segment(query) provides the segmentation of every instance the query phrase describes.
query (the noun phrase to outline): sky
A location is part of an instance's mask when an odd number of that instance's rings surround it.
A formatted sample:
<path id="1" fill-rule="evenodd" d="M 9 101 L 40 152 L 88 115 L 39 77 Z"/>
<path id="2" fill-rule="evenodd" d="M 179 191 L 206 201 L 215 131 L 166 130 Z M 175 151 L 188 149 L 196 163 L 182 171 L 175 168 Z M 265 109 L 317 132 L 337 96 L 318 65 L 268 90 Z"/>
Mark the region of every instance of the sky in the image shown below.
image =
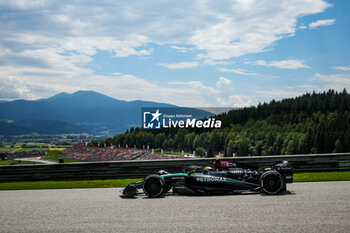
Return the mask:
<path id="1" fill-rule="evenodd" d="M 188 0 L 169 1 L 165 0 L 140 1 L 132 0 L 88 1 L 20 0 L 12 1 L 0 0 L 0 100 L 26 99 L 31 100 L 46 98 L 62 92 L 72 93 L 79 90 L 93 90 L 120 100 L 144 100 L 175 104 L 180 106 L 205 107 L 242 107 L 301 95 L 305 92 L 350 89 L 350 1 L 344 0 L 223 0 L 219 1 L 201 0 L 194 1 Z"/>

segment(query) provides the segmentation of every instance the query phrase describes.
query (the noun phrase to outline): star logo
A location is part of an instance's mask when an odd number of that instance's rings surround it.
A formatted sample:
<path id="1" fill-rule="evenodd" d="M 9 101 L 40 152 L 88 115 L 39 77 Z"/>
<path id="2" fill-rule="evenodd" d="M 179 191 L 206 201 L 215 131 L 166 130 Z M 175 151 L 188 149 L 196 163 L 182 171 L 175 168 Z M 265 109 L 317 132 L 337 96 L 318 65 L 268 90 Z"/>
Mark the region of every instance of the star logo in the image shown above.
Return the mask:
<path id="1" fill-rule="evenodd" d="M 152 122 L 155 120 L 159 121 L 159 116 L 163 115 L 161 114 L 163 113 L 159 113 L 159 109 L 156 109 L 158 110 L 154 113 L 151 113 L 151 114 L 153 117 L 151 121 Z"/>

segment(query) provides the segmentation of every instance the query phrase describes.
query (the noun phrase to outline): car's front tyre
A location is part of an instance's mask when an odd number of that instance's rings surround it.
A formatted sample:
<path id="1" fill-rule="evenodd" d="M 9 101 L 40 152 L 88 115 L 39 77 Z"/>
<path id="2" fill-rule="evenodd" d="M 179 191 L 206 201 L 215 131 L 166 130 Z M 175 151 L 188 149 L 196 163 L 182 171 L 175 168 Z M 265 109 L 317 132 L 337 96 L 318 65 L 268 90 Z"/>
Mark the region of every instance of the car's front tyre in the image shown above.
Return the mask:
<path id="1" fill-rule="evenodd" d="M 165 183 L 164 178 L 158 175 L 153 174 L 148 176 L 144 179 L 143 188 L 144 193 L 149 197 L 153 198 L 161 196 L 164 193 L 165 189 Z"/>
<path id="2" fill-rule="evenodd" d="M 260 185 L 263 191 L 268 194 L 276 194 L 283 190 L 284 185 L 284 181 L 283 176 L 279 173 L 273 170 L 271 170 L 262 174 L 260 178 Z"/>

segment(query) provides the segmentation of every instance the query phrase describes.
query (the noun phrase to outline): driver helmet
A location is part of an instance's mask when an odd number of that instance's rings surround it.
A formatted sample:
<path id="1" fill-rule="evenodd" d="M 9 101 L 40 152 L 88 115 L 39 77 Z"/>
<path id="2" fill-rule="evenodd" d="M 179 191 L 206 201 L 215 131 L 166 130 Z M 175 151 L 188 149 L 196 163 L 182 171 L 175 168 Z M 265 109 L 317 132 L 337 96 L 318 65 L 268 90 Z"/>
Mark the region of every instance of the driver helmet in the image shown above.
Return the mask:
<path id="1" fill-rule="evenodd" d="M 215 170 L 211 167 L 209 166 L 205 166 L 207 167 L 204 167 L 203 171 L 206 172 Z"/>
<path id="2" fill-rule="evenodd" d="M 158 173 L 158 175 L 163 175 L 168 174 L 168 172 L 164 170 L 159 170 Z"/>

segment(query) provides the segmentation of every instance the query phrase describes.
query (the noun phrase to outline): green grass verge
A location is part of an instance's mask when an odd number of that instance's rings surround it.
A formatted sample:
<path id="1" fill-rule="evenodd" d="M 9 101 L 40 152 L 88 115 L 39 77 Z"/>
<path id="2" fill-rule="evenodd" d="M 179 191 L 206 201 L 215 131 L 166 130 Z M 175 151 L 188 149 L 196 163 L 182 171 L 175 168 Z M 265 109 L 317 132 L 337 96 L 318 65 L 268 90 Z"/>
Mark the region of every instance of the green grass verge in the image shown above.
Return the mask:
<path id="1" fill-rule="evenodd" d="M 350 181 L 350 171 L 343 171 L 339 172 L 325 172 L 305 173 L 297 173 L 293 175 L 294 182 L 306 182 L 325 181 Z"/>
<path id="2" fill-rule="evenodd" d="M 0 152 L 8 153 L 17 152 L 25 152 L 36 151 L 40 151 L 49 150 L 49 148 L 45 148 L 37 147 L 29 148 L 13 147 L 0 147 Z"/>
<path id="3" fill-rule="evenodd" d="M 124 187 L 130 183 L 138 181 L 142 179 L 117 179 L 113 180 L 91 180 L 69 181 L 39 181 L 17 182 L 12 182 L 0 183 L 0 190 L 18 190 L 39 189 L 60 189 L 83 188 L 107 188 L 120 187 Z"/>
<path id="4" fill-rule="evenodd" d="M 0 147 L 0 152 L 4 152 L 5 153 L 11 152 L 15 150 L 18 150 L 20 148 L 16 148 L 12 147 L 14 148 L 8 147 Z"/>
<path id="5" fill-rule="evenodd" d="M 18 165 L 33 164 L 44 164 L 40 162 L 38 162 L 32 161 L 34 162 L 28 161 L 21 161 L 21 162 L 13 160 L 0 160 L 0 165 Z"/>
<path id="6" fill-rule="evenodd" d="M 47 160 L 58 161 L 61 157 L 62 159 L 64 155 L 59 151 L 55 150 L 52 150 L 47 152 L 48 157 L 46 157 Z M 66 163 L 77 162 L 84 162 L 80 160 L 68 159 L 64 159 L 65 164 Z"/>
<path id="7" fill-rule="evenodd" d="M 58 189 L 81 188 L 103 188 L 124 187 L 130 183 L 139 181 L 141 178 L 139 179 L 125 179 L 103 180 L 91 180 L 69 181 L 40 181 L 18 182 L 12 182 L 0 183 L 0 190 L 15 190 L 38 189 Z M 304 182 L 327 181 L 350 181 L 350 171 L 346 171 L 342 172 L 329 172 L 307 173 L 298 173 L 294 174 L 294 182 Z"/>
<path id="8" fill-rule="evenodd" d="M 42 151 L 49 150 L 49 148 L 16 148 L 19 149 L 14 152 L 25 152 L 38 151 Z"/>

